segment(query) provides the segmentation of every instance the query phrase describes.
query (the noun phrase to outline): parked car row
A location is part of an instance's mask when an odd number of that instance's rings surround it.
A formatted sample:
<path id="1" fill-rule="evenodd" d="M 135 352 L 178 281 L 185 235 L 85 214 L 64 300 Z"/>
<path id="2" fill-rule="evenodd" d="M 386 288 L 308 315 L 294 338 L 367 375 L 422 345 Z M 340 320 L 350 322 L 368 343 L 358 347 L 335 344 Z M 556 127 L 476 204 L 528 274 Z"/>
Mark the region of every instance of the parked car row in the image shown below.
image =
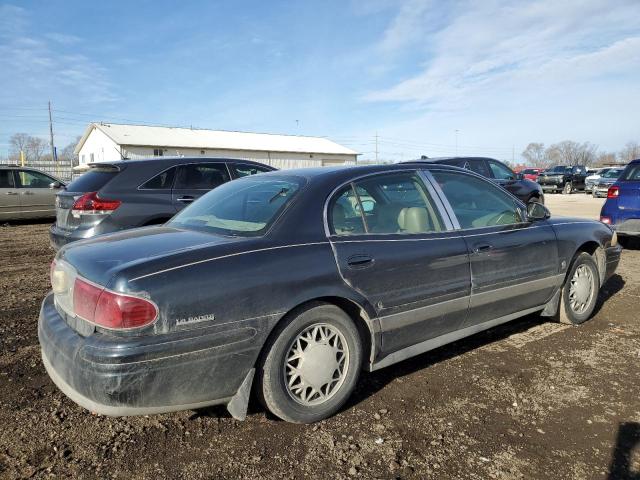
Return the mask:
<path id="1" fill-rule="evenodd" d="M 533 192 L 542 195 L 539 185 L 514 175 L 489 159 L 444 159 L 401 164 L 343 168 L 331 167 L 268 172 L 255 175 L 251 164 L 225 160 L 213 168 L 204 161 L 182 165 L 167 164 L 151 173 L 134 163 L 116 169 L 103 165 L 61 195 L 62 222 L 99 225 L 125 211 L 132 185 L 136 192 L 154 190 L 148 201 L 122 217 L 122 225 L 140 225 L 140 210 L 150 212 L 159 189 L 165 197 L 162 201 L 180 211 L 164 224 L 110 233 L 63 246 L 57 254 L 51 268 L 52 291 L 43 301 L 38 327 L 43 363 L 52 380 L 72 400 L 91 411 L 107 415 L 140 415 L 224 404 L 235 418 L 244 418 L 250 396 L 254 393 L 270 412 L 287 421 L 310 423 L 337 413 L 353 392 L 361 370 L 375 370 L 533 312 L 575 325 L 585 322 L 594 310 L 600 288 L 617 267 L 621 255 L 616 233 L 602 222 L 552 217 L 542 203 L 530 199 Z M 185 169 L 207 190 L 215 179 L 221 184 L 195 201 L 197 192 L 180 188 Z M 519 181 L 532 190 L 516 198 L 505 189 L 517 190 Z M 462 160 L 464 169 L 445 164 Z"/>

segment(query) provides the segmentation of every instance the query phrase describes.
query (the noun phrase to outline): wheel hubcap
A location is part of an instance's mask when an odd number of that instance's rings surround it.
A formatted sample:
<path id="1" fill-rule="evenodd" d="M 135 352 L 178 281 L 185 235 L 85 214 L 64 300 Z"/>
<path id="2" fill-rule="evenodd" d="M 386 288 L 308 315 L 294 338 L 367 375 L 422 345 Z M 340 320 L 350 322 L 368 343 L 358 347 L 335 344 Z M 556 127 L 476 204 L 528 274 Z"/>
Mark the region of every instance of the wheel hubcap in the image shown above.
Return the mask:
<path id="1" fill-rule="evenodd" d="M 285 359 L 284 370 L 285 383 L 289 394 L 295 401 L 304 405 L 315 405 L 323 403 L 333 396 L 339 389 L 343 382 L 349 365 L 349 353 L 347 344 L 342 334 L 333 326 L 326 324 L 316 324 L 307 328 L 299 334 L 290 345 Z"/>
<path id="2" fill-rule="evenodd" d="M 592 299 L 595 290 L 594 285 L 594 278 L 591 269 L 584 265 L 580 265 L 576 270 L 571 280 L 569 294 L 570 306 L 574 313 L 581 314 L 586 311 Z"/>

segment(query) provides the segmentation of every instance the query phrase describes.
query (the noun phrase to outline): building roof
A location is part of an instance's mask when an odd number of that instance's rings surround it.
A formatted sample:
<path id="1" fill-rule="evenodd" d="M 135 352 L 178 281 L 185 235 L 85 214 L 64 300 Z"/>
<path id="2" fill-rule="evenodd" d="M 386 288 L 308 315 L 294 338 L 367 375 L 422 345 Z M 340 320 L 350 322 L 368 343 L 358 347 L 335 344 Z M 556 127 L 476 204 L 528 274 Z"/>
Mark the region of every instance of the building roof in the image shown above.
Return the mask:
<path id="1" fill-rule="evenodd" d="M 104 123 L 90 123 L 75 149 L 77 155 L 94 128 L 101 131 L 119 145 L 130 146 L 139 146 L 231 150 L 245 150 L 296 153 L 336 154 L 357 155 L 357 152 L 336 143 L 326 138 L 291 135 L 283 135 L 184 128 Z"/>

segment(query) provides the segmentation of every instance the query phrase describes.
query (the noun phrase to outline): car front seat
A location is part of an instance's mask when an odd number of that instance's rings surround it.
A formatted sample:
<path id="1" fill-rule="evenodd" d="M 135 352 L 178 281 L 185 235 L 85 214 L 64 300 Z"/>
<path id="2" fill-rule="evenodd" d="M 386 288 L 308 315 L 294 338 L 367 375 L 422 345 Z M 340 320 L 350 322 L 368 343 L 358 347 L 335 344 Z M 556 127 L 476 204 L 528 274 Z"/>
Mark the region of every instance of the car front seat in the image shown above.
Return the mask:
<path id="1" fill-rule="evenodd" d="M 428 232 L 433 230 L 430 224 L 428 213 L 425 208 L 419 207 L 406 207 L 401 210 L 398 216 L 398 223 L 402 231 L 408 233 L 419 233 Z"/>

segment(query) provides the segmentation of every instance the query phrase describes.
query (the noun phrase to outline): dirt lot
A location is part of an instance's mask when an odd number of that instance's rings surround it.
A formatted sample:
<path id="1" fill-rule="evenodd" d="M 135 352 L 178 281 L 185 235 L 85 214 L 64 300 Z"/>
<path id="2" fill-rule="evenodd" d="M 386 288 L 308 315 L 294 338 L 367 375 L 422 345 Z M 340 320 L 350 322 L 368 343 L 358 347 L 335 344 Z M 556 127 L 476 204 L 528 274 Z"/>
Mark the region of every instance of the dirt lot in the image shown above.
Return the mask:
<path id="1" fill-rule="evenodd" d="M 604 198 L 593 198 L 592 196 L 581 193 L 576 193 L 571 195 L 553 194 L 545 194 L 545 201 L 546 205 L 554 215 L 565 216 L 577 216 L 594 219 L 599 219 L 601 209 L 606 199 Z"/>
<path id="2" fill-rule="evenodd" d="M 604 287 L 595 319 L 578 328 L 552 324 L 534 315 L 363 377 L 352 402 L 336 417 L 309 427 L 279 422 L 255 405 L 246 421 L 236 422 L 221 408 L 136 418 L 115 419 L 92 415 L 65 398 L 49 380 L 40 361 L 36 330 L 39 305 L 48 288 L 47 273 L 52 254 L 47 243 L 47 224 L 25 224 L 0 228 L 0 477 L 149 478 L 470 478 L 475 479 L 498 478 L 640 478 L 640 319 L 638 312 L 640 293 L 640 250 L 625 251 L 619 271 Z"/>

